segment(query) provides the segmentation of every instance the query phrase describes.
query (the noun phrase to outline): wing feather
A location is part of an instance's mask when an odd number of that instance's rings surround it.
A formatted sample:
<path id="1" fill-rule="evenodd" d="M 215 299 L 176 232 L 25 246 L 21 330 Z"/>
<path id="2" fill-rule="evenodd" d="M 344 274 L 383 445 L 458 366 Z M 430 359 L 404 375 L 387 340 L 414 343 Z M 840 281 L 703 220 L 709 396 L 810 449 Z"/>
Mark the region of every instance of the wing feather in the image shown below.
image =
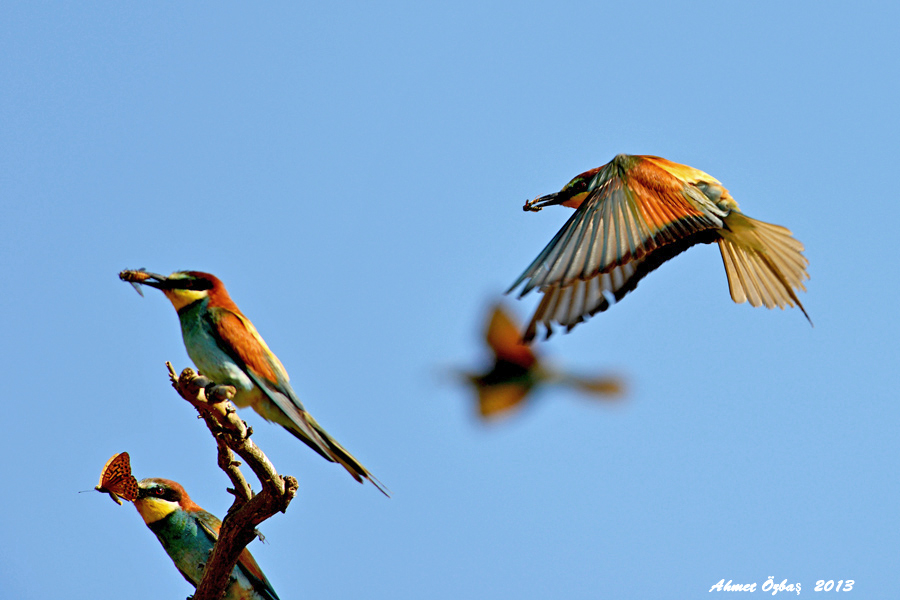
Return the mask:
<path id="1" fill-rule="evenodd" d="M 213 331 L 216 336 L 219 347 L 228 354 L 238 364 L 260 389 L 284 414 L 296 428 L 290 430 L 314 450 L 331 462 L 335 460 L 329 449 L 329 445 L 310 423 L 310 417 L 290 385 L 287 374 L 279 360 L 269 349 L 250 321 L 239 313 L 220 307 L 211 307 L 208 312 Z"/>
<path id="2" fill-rule="evenodd" d="M 498 359 L 504 360 L 525 368 L 530 368 L 536 361 L 535 355 L 531 348 L 521 343 L 521 339 L 517 325 L 512 320 L 502 306 L 498 304 L 493 310 L 485 336 L 488 344 Z"/>
<path id="3" fill-rule="evenodd" d="M 279 600 L 277 595 L 256 561 L 246 547 L 239 556 L 236 567 L 240 569 L 251 583 L 253 587 L 261 596 L 270 600 Z"/>
<path id="4" fill-rule="evenodd" d="M 240 569 L 251 583 L 256 591 L 263 595 L 263 597 L 273 600 L 278 600 L 278 598 L 258 564 L 253 557 L 248 548 L 244 548 L 238 558 L 236 568 Z M 221 520 L 205 511 L 196 514 L 197 520 L 203 530 L 213 543 L 217 542 L 222 523 Z M 200 582 L 194 582 L 195 586 Z"/>
<path id="5" fill-rule="evenodd" d="M 551 323 L 558 323 L 570 329 L 586 317 L 606 309 L 636 287 L 637 282 L 662 263 L 695 243 L 708 243 L 716 239 L 712 232 L 722 227 L 723 220 L 729 213 L 727 192 L 716 180 L 697 170 L 654 157 L 620 157 L 598 170 L 588 187 L 588 195 L 551 241 L 508 290 L 512 291 L 524 283 L 520 298 L 536 288 L 545 294 L 523 335 L 526 341 L 534 338 L 538 322 L 551 332 Z M 725 201 L 720 205 L 695 186 L 694 182 L 700 182 Z M 689 174 L 693 179 L 687 182 L 679 177 Z"/>
<path id="6" fill-rule="evenodd" d="M 280 384 L 288 382 L 288 376 L 283 366 L 277 358 L 269 349 L 250 321 L 240 313 L 219 307 L 210 307 L 208 314 L 214 330 L 218 338 L 219 346 L 235 359 L 239 359 L 238 364 L 244 366 L 270 381 Z"/>
<path id="7" fill-rule="evenodd" d="M 551 241 L 508 290 L 512 291 L 525 282 L 520 297 L 537 288 L 543 291 L 550 286 L 567 287 L 577 279 L 588 279 L 635 259 L 639 259 L 665 245 L 672 244 L 706 230 L 720 227 L 726 212 L 693 186 L 687 185 L 665 170 L 648 161 L 639 161 L 624 173 L 614 161 L 601 169 L 594 181 L 596 186 Z"/>
<path id="8" fill-rule="evenodd" d="M 606 310 L 636 288 L 638 284 L 643 278 L 662 264 L 697 243 L 712 243 L 717 237 L 715 230 L 705 230 L 677 243 L 665 245 L 654 252 L 643 257 L 615 267 L 610 271 L 597 275 L 586 281 L 578 280 L 568 285 L 555 285 L 546 287 L 542 300 L 531 319 L 523 336 L 524 341 L 529 342 L 535 338 L 541 325 L 545 329 L 547 337 L 552 334 L 554 322 L 570 330 L 587 317 Z M 580 289 L 585 285 L 584 298 L 578 311 L 571 311 L 560 310 L 559 306 L 570 298 L 576 287 Z"/>

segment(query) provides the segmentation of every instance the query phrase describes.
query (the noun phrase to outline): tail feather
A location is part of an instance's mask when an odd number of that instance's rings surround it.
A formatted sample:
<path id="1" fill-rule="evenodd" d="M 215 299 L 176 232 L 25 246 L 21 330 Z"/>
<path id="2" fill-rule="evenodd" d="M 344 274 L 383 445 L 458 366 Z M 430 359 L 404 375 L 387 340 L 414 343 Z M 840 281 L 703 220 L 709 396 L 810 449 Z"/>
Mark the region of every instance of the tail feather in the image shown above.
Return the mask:
<path id="1" fill-rule="evenodd" d="M 294 429 L 285 427 L 294 435 L 330 462 L 336 462 L 342 465 L 356 481 L 362 483 L 364 479 L 368 480 L 385 496 L 390 497 L 390 491 L 375 477 L 354 457 L 326 432 L 308 413 L 304 413 L 309 424 L 316 433 L 318 438 L 324 442 L 325 448 L 317 447 L 303 435 Z"/>
<path id="2" fill-rule="evenodd" d="M 753 307 L 781 308 L 797 306 L 812 324 L 794 289 L 806 290 L 803 281 L 809 278 L 806 268 L 809 262 L 802 254 L 803 246 L 786 228 L 752 219 L 734 210 L 726 218 L 718 240 L 728 280 L 731 297 L 736 303 L 749 302 Z"/>
<path id="3" fill-rule="evenodd" d="M 621 378 L 613 376 L 590 378 L 574 376 L 566 376 L 562 381 L 585 393 L 603 398 L 612 398 L 623 395 L 625 388 L 625 384 Z"/>
<path id="4" fill-rule="evenodd" d="M 354 457 L 336 441 L 332 438 L 314 421 L 312 422 L 317 431 L 327 443 L 333 459 L 344 467 L 358 482 L 362 483 L 363 479 L 368 479 L 381 493 L 390 498 L 390 494 L 386 487 L 376 478 Z"/>

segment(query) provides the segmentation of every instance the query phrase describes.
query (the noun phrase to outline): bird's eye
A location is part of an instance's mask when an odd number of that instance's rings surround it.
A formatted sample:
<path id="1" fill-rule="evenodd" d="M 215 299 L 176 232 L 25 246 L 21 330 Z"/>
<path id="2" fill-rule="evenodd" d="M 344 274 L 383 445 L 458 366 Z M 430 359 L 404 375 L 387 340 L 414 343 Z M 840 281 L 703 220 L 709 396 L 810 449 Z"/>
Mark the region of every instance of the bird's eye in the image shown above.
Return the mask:
<path id="1" fill-rule="evenodd" d="M 569 183 L 566 187 L 568 191 L 575 193 L 580 192 L 587 188 L 587 183 L 585 179 L 581 178 L 576 178 Z"/>
<path id="2" fill-rule="evenodd" d="M 212 288 L 212 283 L 207 280 L 203 279 L 194 279 L 189 281 L 188 286 L 187 284 L 186 289 L 198 291 L 208 290 Z"/>

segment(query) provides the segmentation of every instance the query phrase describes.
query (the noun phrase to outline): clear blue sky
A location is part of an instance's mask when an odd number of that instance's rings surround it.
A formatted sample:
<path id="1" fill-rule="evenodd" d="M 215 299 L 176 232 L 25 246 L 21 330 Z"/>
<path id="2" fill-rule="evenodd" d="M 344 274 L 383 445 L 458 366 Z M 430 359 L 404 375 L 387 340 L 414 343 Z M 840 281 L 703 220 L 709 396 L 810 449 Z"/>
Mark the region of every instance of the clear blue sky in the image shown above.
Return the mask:
<path id="1" fill-rule="evenodd" d="M 230 503 L 209 434 L 167 383 L 164 361 L 189 367 L 173 308 L 153 289 L 143 299 L 115 276 L 123 268 L 208 270 L 218 275 L 285 365 L 309 411 L 395 493 L 390 501 L 316 456 L 283 430 L 245 412 L 259 443 L 283 473 L 298 476 L 301 491 L 289 510 L 262 525 L 268 543 L 250 546 L 281 598 L 705 598 L 718 580 L 800 582 L 807 597 L 818 579 L 854 579 L 857 598 L 886 598 L 898 587 L 900 410 L 897 400 L 897 179 L 899 12 L 895 3 L 565 3 L 278 3 L 261 7 L 230 3 L 4 3 L 0 9 L 0 310 L 2 329 L 4 491 L 0 496 L 0 569 L 6 598 L 184 598 L 191 592 L 133 509 L 88 490 L 111 454 L 128 450 L 137 476 L 175 478 L 206 509 L 222 515 Z M 771 311 L 732 304 L 716 247 L 697 247 L 654 272 L 621 305 L 541 347 L 555 362 L 627 375 L 632 391 L 623 404 L 595 406 L 565 392 L 544 394 L 527 412 L 490 427 L 475 420 L 470 396 L 446 377 L 446 368 L 480 366 L 483 313 L 569 217 L 564 207 L 527 215 L 521 205 L 620 153 L 659 154 L 720 178 L 749 216 L 788 226 L 806 246 L 811 280 L 802 299 L 816 327 L 797 310 Z M 512 305 L 521 320 L 537 304 L 533 296 Z"/>

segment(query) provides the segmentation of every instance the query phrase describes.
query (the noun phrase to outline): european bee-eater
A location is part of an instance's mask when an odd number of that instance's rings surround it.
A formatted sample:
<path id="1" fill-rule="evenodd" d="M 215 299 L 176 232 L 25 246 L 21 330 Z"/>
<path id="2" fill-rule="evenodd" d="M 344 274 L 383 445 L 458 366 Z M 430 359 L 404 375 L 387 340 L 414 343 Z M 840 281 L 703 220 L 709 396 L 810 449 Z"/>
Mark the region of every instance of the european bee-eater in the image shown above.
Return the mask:
<path id="1" fill-rule="evenodd" d="M 526 397 L 534 390 L 548 384 L 558 384 L 567 385 L 586 393 L 600 397 L 612 397 L 621 394 L 623 386 L 620 380 L 614 377 L 584 378 L 552 369 L 542 361 L 533 349 L 522 343 L 516 324 L 500 304 L 493 307 L 485 334 L 486 341 L 494 357 L 494 363 L 491 370 L 483 374 L 464 374 L 467 380 L 475 387 L 478 397 L 479 416 L 486 419 L 504 415 L 521 406 Z"/>
<path id="2" fill-rule="evenodd" d="M 200 581 L 210 554 L 217 539 L 221 524 L 218 518 L 204 510 L 192 501 L 181 485 L 168 479 L 148 478 L 138 482 L 138 494 L 133 503 L 149 529 L 155 534 L 170 557 L 186 580 L 196 587 Z M 278 600 L 277 594 L 246 547 L 242 552 L 234 569 L 224 598 L 228 600 Z"/>
<path id="3" fill-rule="evenodd" d="M 576 209 L 575 213 L 506 293 L 510 292 L 527 280 L 519 297 L 537 287 L 544 295 L 524 334 L 525 342 L 534 339 L 538 323 L 544 324 L 548 338 L 555 322 L 570 330 L 586 317 L 605 310 L 635 288 L 640 280 L 665 262 L 697 243 L 719 243 L 732 299 L 737 303 L 748 301 L 754 307 L 798 306 L 809 319 L 794 290 L 805 290 L 803 280 L 808 278 L 802 244 L 786 228 L 749 218 L 738 210 L 738 205 L 718 180 L 699 170 L 655 156 L 635 156 L 620 154 L 607 164 L 576 176 L 561 191 L 527 202 L 523 209 L 533 211 L 559 204 Z"/>
<path id="4" fill-rule="evenodd" d="M 248 318 L 244 316 L 230 297 L 221 281 L 211 274 L 195 271 L 176 272 L 167 277 L 141 271 L 122 271 L 120 278 L 135 285 L 144 284 L 161 290 L 172 303 L 178 314 L 187 353 L 201 373 L 216 383 L 231 385 L 237 390 L 233 400 L 238 407 L 250 406 L 265 419 L 280 424 L 327 460 L 340 463 L 357 481 L 370 480 L 383 493 L 388 494 L 375 477 L 320 426 L 306 410 L 289 383 L 288 375 L 279 359 L 274 355 Z"/>

